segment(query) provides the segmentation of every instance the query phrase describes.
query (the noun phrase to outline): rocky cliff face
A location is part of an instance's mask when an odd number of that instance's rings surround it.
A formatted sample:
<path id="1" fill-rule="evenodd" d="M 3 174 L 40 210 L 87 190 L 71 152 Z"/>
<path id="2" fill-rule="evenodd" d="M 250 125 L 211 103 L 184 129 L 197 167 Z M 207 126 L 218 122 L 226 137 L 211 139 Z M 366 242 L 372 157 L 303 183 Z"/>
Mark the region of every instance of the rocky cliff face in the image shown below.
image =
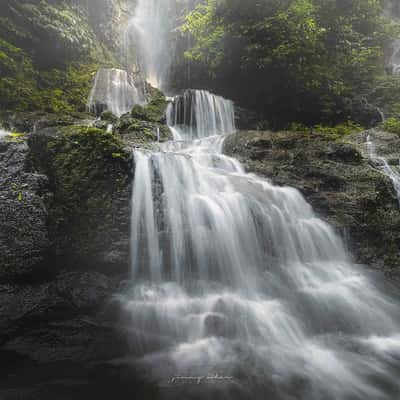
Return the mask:
<path id="1" fill-rule="evenodd" d="M 275 184 L 292 186 L 300 190 L 320 216 L 332 224 L 347 241 L 358 262 L 383 271 L 390 277 L 398 279 L 400 275 L 399 267 L 400 261 L 400 211 L 393 185 L 390 179 L 379 171 L 368 156 L 366 145 L 366 132 L 351 135 L 336 139 L 326 135 L 285 132 L 276 133 L 255 131 L 246 131 L 228 137 L 225 144 L 225 152 L 242 160 L 246 166 L 248 171 L 256 173 L 271 179 Z M 374 132 L 379 152 L 397 164 L 400 153 L 400 138 L 396 135 L 383 132 Z"/>
<path id="2" fill-rule="evenodd" d="M 46 255 L 50 248 L 50 240 L 47 229 L 47 223 L 48 213 L 45 205 L 49 182 L 46 176 L 30 170 L 27 167 L 29 155 L 29 148 L 26 142 L 17 140 L 8 142 L 0 141 L 0 197 L 1 201 L 0 212 L 0 251 L 1 255 L 0 281 L 11 281 L 23 278 L 28 275 L 39 274 L 46 264 Z"/>

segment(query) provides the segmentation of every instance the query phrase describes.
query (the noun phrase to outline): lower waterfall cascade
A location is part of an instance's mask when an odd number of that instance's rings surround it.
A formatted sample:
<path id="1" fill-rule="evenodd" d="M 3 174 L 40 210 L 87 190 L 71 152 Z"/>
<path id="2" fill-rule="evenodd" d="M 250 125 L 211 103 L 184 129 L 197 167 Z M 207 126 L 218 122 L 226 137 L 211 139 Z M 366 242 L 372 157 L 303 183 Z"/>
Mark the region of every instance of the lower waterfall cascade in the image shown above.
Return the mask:
<path id="1" fill-rule="evenodd" d="M 170 106 L 169 119 L 177 140 L 159 145 L 158 151 L 134 150 L 135 168 L 132 199 L 131 230 L 132 283 L 118 298 L 124 313 L 132 349 L 130 361 L 152 381 L 165 388 L 163 397 L 188 399 L 225 398 L 328 400 L 394 400 L 400 397 L 400 331 L 397 302 L 375 286 L 363 267 L 354 264 L 341 239 L 327 223 L 317 217 L 299 191 L 289 187 L 277 187 L 267 180 L 246 172 L 240 162 L 222 154 L 225 133 L 217 121 L 225 118 L 231 121 L 231 109 L 221 109 L 212 101 L 204 101 L 208 109 L 195 108 L 190 117 L 197 125 L 178 124 L 180 107 Z"/>

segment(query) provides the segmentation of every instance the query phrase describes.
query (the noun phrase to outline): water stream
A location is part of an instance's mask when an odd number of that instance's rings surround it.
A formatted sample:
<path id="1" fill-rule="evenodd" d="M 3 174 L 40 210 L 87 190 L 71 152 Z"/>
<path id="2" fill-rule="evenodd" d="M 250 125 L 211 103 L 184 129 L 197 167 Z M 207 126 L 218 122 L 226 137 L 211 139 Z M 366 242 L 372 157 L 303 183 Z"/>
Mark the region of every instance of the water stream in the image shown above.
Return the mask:
<path id="1" fill-rule="evenodd" d="M 318 218 L 300 193 L 293 188 L 273 186 L 269 181 L 247 173 L 238 161 L 222 154 L 223 132 L 209 131 L 214 135 L 194 140 L 181 140 L 193 136 L 193 127 L 181 125 L 180 140 L 161 145 L 158 151 L 136 150 L 131 223 L 132 287 L 120 298 L 130 332 L 134 365 L 163 390 L 162 398 L 225 398 L 335 400 L 397 399 L 400 394 L 400 333 L 397 304 L 378 290 L 360 266 L 354 265 L 341 239 L 328 224 Z M 204 113 L 194 113 L 198 125 L 211 126 L 217 106 Z M 199 384 L 193 384 L 193 379 L 201 379 Z"/>
<path id="2" fill-rule="evenodd" d="M 373 139 L 373 135 L 369 134 L 367 136 L 367 147 L 369 156 L 371 159 L 383 173 L 391 179 L 394 188 L 400 205 L 400 160 L 398 161 L 398 165 L 394 166 L 389 163 L 387 159 L 378 155 L 375 148 L 375 144 Z"/>
<path id="3" fill-rule="evenodd" d="M 311 207 L 296 189 L 272 185 L 268 180 L 247 173 L 238 160 L 225 156 L 222 151 L 225 135 L 235 132 L 234 106 L 232 102 L 202 90 L 188 90 L 172 99 L 166 115 L 175 140 L 160 145 L 154 150 L 134 150 L 135 166 L 132 195 L 131 230 L 131 253 L 132 279 L 124 293 L 118 295 L 132 351 L 123 361 L 134 365 L 136 372 L 160 391 L 160 399 L 365 400 L 395 400 L 400 398 L 400 333 L 398 303 L 376 287 L 365 268 L 354 264 L 342 241 L 333 228 L 316 216 Z M 166 88 L 171 59 L 168 37 L 171 29 L 170 10 L 173 0 L 140 0 L 127 31 L 134 34 L 142 73 L 154 86 Z"/>

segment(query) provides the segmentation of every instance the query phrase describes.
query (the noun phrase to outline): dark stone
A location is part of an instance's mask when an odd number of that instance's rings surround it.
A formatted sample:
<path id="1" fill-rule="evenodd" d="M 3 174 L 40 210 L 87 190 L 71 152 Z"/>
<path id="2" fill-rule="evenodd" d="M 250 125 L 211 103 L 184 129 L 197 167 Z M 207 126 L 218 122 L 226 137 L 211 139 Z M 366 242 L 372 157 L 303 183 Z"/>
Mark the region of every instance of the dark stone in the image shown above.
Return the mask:
<path id="1" fill-rule="evenodd" d="M 110 353 L 115 356 L 111 345 L 113 341 L 110 337 L 114 329 L 113 325 L 104 312 L 108 303 L 118 287 L 117 281 L 98 273 L 62 273 L 50 282 L 19 286 L 9 284 L 0 286 L 0 292 L 2 300 L 0 307 L 0 340 L 2 350 L 11 351 L 37 361 L 48 362 L 64 360 L 101 359 Z"/>
<path id="2" fill-rule="evenodd" d="M 46 176 L 31 171 L 27 168 L 29 153 L 29 149 L 25 142 L 17 140 L 9 142 L 5 141 L 0 142 L 0 252 L 1 256 L 0 265 L 0 281 L 16 279 L 24 279 L 35 274 L 39 274 L 45 265 L 45 260 L 51 244 L 47 229 L 47 220 L 48 216 L 45 204 L 45 200 L 48 195 L 48 181 Z"/>
<path id="3" fill-rule="evenodd" d="M 238 129 L 243 130 L 247 130 L 258 129 L 260 126 L 260 121 L 261 119 L 257 113 L 253 111 L 240 107 L 236 106 L 235 109 L 235 115 L 236 125 Z"/>
<path id="4" fill-rule="evenodd" d="M 367 128 L 375 127 L 382 122 L 382 115 L 378 108 L 370 103 L 364 98 L 354 99 L 349 106 L 350 112 L 350 119 L 355 122 Z"/>
<path id="5" fill-rule="evenodd" d="M 363 159 L 361 152 L 353 146 L 348 144 L 339 143 L 335 144 L 330 147 L 327 154 L 329 158 L 335 161 L 347 163 L 361 163 Z"/>
<path id="6" fill-rule="evenodd" d="M 345 136 L 341 139 L 327 135 L 321 136 L 299 132 L 290 132 L 244 131 L 226 138 L 224 149 L 226 154 L 239 158 L 245 165 L 248 171 L 270 178 L 275 184 L 292 186 L 300 190 L 319 215 L 330 223 L 339 232 L 346 235 L 347 242 L 357 262 L 382 270 L 392 279 L 400 279 L 400 212 L 396 194 L 390 179 L 377 169 L 377 165 L 369 158 L 366 144 L 367 134 L 373 134 L 377 153 L 389 159 L 398 160 L 400 156 L 400 139 L 397 135 L 376 131 L 363 132 Z"/>
<path id="7" fill-rule="evenodd" d="M 48 228 L 52 243 L 51 261 L 61 268 L 72 270 L 94 270 L 113 275 L 128 272 L 129 264 L 129 224 L 131 185 L 133 168 L 131 152 L 125 150 L 125 145 L 116 135 L 106 134 L 104 130 L 73 126 L 59 129 L 50 128 L 39 131 L 29 137 L 29 144 L 32 168 L 48 176 L 52 195 L 47 204 L 48 214 Z"/>

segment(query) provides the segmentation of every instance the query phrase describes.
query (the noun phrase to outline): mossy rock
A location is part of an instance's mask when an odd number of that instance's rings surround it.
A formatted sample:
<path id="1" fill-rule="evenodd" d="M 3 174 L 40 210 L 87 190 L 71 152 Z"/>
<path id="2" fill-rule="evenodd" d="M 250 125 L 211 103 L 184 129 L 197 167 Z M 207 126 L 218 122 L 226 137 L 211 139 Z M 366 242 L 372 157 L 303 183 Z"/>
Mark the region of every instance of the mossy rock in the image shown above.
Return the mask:
<path id="1" fill-rule="evenodd" d="M 131 115 L 133 118 L 150 122 L 160 123 L 164 124 L 166 121 L 165 110 L 166 112 L 167 103 L 166 99 L 163 93 L 157 89 L 151 88 L 150 91 L 150 100 L 148 104 L 144 106 L 139 105 L 135 105 L 132 110 Z"/>
<path id="2" fill-rule="evenodd" d="M 106 121 L 112 123 L 117 123 L 118 121 L 118 117 L 113 114 L 112 112 L 107 110 L 101 113 L 100 118 L 102 121 Z"/>
<path id="3" fill-rule="evenodd" d="M 56 243 L 56 253 L 63 255 L 65 264 L 70 267 L 76 263 L 82 266 L 82 260 L 86 260 L 86 267 L 100 268 L 103 262 L 100 255 L 106 252 L 112 252 L 109 246 L 114 246 L 122 238 L 127 239 L 129 235 L 128 217 L 129 213 L 129 188 L 132 178 L 132 156 L 118 136 L 100 129 L 77 126 L 70 126 L 56 129 L 50 128 L 32 135 L 29 140 L 31 152 L 31 161 L 35 168 L 49 177 L 53 196 L 49 203 L 49 225 Z M 125 253 L 124 262 L 128 263 L 129 255 Z M 125 210 L 124 217 L 121 222 L 121 210 Z"/>
<path id="4" fill-rule="evenodd" d="M 159 140 L 162 142 L 164 142 L 172 139 L 172 135 L 170 129 L 164 124 L 143 120 L 136 118 L 132 118 L 130 114 L 121 117 L 116 127 L 116 131 L 120 134 L 126 139 L 132 140 L 140 144 L 145 144 L 154 142 Z"/>
<path id="5" fill-rule="evenodd" d="M 383 123 L 382 128 L 386 131 L 392 133 L 394 133 L 400 136 L 400 119 L 396 118 L 389 118 Z"/>

